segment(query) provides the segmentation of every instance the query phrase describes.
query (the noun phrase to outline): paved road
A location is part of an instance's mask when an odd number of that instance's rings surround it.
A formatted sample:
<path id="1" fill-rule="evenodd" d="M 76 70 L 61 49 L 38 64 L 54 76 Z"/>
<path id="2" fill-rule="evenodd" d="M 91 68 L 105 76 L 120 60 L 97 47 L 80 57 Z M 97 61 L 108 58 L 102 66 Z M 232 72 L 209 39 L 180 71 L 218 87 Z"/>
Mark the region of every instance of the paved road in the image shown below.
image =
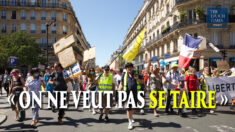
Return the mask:
<path id="1" fill-rule="evenodd" d="M 30 126 L 32 114 L 31 109 L 26 110 L 26 121 L 20 122 L 14 121 L 15 114 L 10 108 L 5 97 L 0 97 L 0 111 L 5 113 L 8 117 L 7 121 L 0 126 L 0 131 L 21 131 L 32 132 L 36 131 L 57 132 L 81 132 L 85 131 L 90 132 L 125 132 L 131 130 L 127 130 L 128 121 L 124 110 L 112 109 L 110 117 L 110 122 L 106 123 L 98 121 L 99 114 L 93 115 L 87 110 L 82 110 L 80 107 L 77 111 L 74 107 L 70 107 L 66 112 L 64 122 L 61 126 L 57 122 L 57 113 L 54 113 L 49 110 L 40 110 L 40 117 L 37 129 Z M 216 115 L 206 114 L 201 117 L 195 115 L 191 115 L 189 110 L 187 118 L 183 118 L 176 115 L 167 115 L 160 109 L 160 117 L 154 118 L 151 110 L 146 109 L 146 114 L 144 115 L 137 114 L 134 116 L 136 123 L 134 123 L 135 128 L 132 131 L 148 132 L 153 131 L 162 131 L 170 132 L 174 131 L 185 132 L 235 132 L 235 111 L 231 111 L 228 107 L 217 107 Z"/>

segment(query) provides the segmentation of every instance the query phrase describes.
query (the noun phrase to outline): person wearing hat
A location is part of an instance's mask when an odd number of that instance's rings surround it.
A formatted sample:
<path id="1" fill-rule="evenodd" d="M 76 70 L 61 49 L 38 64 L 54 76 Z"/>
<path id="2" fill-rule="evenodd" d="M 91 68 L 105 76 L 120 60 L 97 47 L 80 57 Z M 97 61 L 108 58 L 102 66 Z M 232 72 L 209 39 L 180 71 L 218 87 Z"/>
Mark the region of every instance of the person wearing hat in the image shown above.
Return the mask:
<path id="1" fill-rule="evenodd" d="M 103 67 L 104 72 L 100 77 L 98 83 L 98 91 L 104 92 L 105 91 L 112 91 L 114 92 L 115 87 L 114 82 L 115 84 L 113 77 L 111 73 L 109 73 L 110 68 L 109 67 L 108 65 L 107 65 Z M 106 108 L 107 106 L 107 94 L 102 94 L 102 107 L 104 107 L 100 109 L 100 114 L 99 119 L 101 122 L 103 115 L 105 109 L 105 122 L 108 122 L 109 121 L 109 117 L 108 117 L 110 108 Z M 110 107 L 112 103 L 112 94 L 109 99 L 110 101 Z"/>
<path id="2" fill-rule="evenodd" d="M 40 76 L 39 77 L 39 72 L 40 72 L 38 68 L 33 68 L 31 72 L 31 75 L 33 75 L 27 78 L 25 86 L 26 86 L 28 90 L 31 97 L 32 99 L 32 92 L 34 92 L 38 98 L 40 97 L 41 85 L 42 87 L 43 83 Z M 33 116 L 31 125 L 34 126 L 36 126 L 37 122 L 38 124 L 39 112 L 39 106 L 35 101 L 34 104 L 34 108 L 32 108 L 32 112 Z"/>
<path id="3" fill-rule="evenodd" d="M 138 100 L 137 95 L 138 91 L 141 90 L 141 83 L 144 83 L 144 81 L 134 69 L 134 67 L 132 63 L 128 63 L 125 65 L 126 73 L 125 71 L 122 75 L 121 82 L 119 86 L 119 91 L 123 90 L 126 91 L 127 95 L 127 99 L 128 99 L 131 92 L 132 92 L 134 99 L 136 107 L 137 105 Z M 129 123 L 128 128 L 129 130 L 133 129 L 133 123 L 134 121 L 133 116 L 135 112 L 135 110 L 131 104 L 130 104 L 127 109 L 127 116 Z"/>
<path id="4" fill-rule="evenodd" d="M 171 90 L 178 88 L 180 80 L 180 75 L 178 71 L 177 72 L 178 68 L 178 64 L 172 64 L 171 66 L 171 70 L 166 73 L 166 82 L 165 87 L 166 87 L 168 92 L 167 93 L 167 102 L 165 112 L 169 114 L 170 114 L 171 113 L 172 115 L 174 112 L 172 106 L 170 106 L 170 103 L 172 99 L 172 95 L 170 93 Z M 170 113 L 169 113 L 169 107 L 170 109 Z"/>

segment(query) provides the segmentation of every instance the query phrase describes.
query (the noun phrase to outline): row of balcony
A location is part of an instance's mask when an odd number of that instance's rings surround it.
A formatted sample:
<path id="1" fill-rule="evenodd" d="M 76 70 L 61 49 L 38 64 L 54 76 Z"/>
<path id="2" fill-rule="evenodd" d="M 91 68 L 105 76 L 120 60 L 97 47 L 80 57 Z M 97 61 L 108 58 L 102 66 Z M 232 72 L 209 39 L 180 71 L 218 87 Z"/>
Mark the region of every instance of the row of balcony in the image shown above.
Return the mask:
<path id="1" fill-rule="evenodd" d="M 178 29 L 183 28 L 189 26 L 197 25 L 199 24 L 206 23 L 206 17 L 202 18 L 204 19 L 198 20 L 194 20 L 196 21 L 190 20 L 185 20 L 182 22 L 175 22 L 172 26 L 168 26 L 162 30 L 164 31 L 161 32 L 161 34 L 157 34 L 159 35 L 148 42 L 146 44 L 147 47 L 159 40 L 166 36 L 170 33 Z M 235 21 L 235 15 L 229 15 L 229 23 L 234 23 Z M 217 47 L 220 48 L 224 48 L 221 46 Z"/>
<path id="2" fill-rule="evenodd" d="M 71 11 L 73 11 L 71 7 L 67 7 L 66 5 L 57 3 L 52 3 L 46 2 L 46 3 L 30 2 L 13 2 L 10 0 L 1 0 L 0 5 L 1 6 L 13 6 L 28 7 L 34 7 L 49 8 L 59 8 Z"/>

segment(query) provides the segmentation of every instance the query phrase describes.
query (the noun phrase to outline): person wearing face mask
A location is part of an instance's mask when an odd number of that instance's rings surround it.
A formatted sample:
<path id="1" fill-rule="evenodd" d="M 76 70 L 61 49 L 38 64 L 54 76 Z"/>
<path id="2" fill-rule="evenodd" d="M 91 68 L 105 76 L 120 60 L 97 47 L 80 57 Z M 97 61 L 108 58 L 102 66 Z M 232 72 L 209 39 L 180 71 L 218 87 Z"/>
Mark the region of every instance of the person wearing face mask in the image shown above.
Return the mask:
<path id="1" fill-rule="evenodd" d="M 31 97 L 32 99 L 32 92 L 34 92 L 38 98 L 40 97 L 40 93 L 39 92 L 41 91 L 41 87 L 43 83 L 39 74 L 39 69 L 37 68 L 33 68 L 31 72 L 31 75 L 33 75 L 27 78 L 25 86 L 26 86 L 28 90 Z M 33 116 L 31 125 L 34 126 L 36 126 L 37 122 L 38 124 L 39 112 L 39 106 L 35 101 L 34 103 L 34 107 L 36 108 L 32 108 L 32 114 Z"/>
<path id="2" fill-rule="evenodd" d="M 62 73 L 63 69 L 62 65 L 59 63 L 55 63 L 54 66 L 54 70 L 55 70 L 51 75 L 49 80 L 49 84 L 53 85 L 54 89 L 54 91 L 67 91 L 67 85 Z M 62 119 L 63 119 L 65 114 L 65 110 L 61 108 L 60 107 L 60 95 L 58 92 L 58 94 L 57 98 L 58 96 L 57 106 L 59 111 L 58 116 L 58 123 L 61 124 L 62 124 Z"/>
<path id="3" fill-rule="evenodd" d="M 19 77 L 19 70 L 17 69 L 13 69 L 11 72 L 12 76 L 13 76 L 11 80 L 10 81 L 10 93 L 13 93 L 14 97 L 14 104 L 11 104 L 12 110 L 16 112 L 16 116 L 15 120 L 22 121 L 24 120 L 25 116 L 25 111 L 20 107 L 19 100 L 20 93 L 23 92 L 23 89 L 25 85 L 24 79 L 21 77 Z"/>
<path id="4" fill-rule="evenodd" d="M 96 76 L 95 69 L 94 68 L 88 69 L 88 67 L 89 61 L 86 65 L 85 69 L 87 77 L 88 82 L 87 83 L 87 90 L 92 91 L 96 91 L 96 87 L 98 83 L 96 80 Z M 89 110 L 90 111 L 92 111 L 92 114 L 95 115 L 96 113 L 95 109 L 91 106 Z M 89 96 L 90 97 L 90 101 L 93 99 L 91 98 L 93 97 Z"/>

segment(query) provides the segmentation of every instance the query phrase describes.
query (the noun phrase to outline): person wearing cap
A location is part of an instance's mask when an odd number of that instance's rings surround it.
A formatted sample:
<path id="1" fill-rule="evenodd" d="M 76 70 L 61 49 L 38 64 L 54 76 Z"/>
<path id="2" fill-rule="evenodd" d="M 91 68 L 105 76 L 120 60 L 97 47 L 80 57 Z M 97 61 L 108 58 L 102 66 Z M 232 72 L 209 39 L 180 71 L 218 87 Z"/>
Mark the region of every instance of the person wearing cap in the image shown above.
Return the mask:
<path id="1" fill-rule="evenodd" d="M 20 117 L 18 120 L 18 116 L 21 111 L 23 111 L 23 110 L 20 105 L 19 101 L 19 97 L 22 91 L 23 92 L 24 90 L 25 82 L 23 78 L 21 77 L 19 77 L 19 71 L 18 69 L 14 69 L 11 71 L 11 75 L 13 76 L 10 81 L 10 93 L 13 93 L 14 97 L 14 104 L 11 104 L 12 110 L 16 112 L 16 116 L 15 120 L 22 121 L 23 121 L 23 119 L 24 117 L 20 119 Z"/>
<path id="2" fill-rule="evenodd" d="M 127 95 L 127 99 L 128 99 L 131 92 L 132 92 L 134 99 L 136 107 L 137 105 L 138 100 L 137 95 L 138 91 L 141 90 L 141 83 L 144 83 L 143 79 L 141 79 L 139 75 L 134 71 L 134 67 L 132 63 L 128 63 L 125 65 L 126 73 L 125 71 L 122 75 L 121 82 L 119 86 L 119 91 L 123 90 L 126 91 Z M 127 116 L 129 123 L 128 128 L 129 130 L 133 129 L 133 121 L 134 123 L 133 115 L 135 112 L 135 110 L 131 104 L 130 104 L 127 109 Z"/>
<path id="3" fill-rule="evenodd" d="M 174 114 L 174 112 L 172 106 L 170 106 L 170 103 L 172 99 L 172 94 L 171 96 L 170 91 L 174 90 L 174 89 L 178 88 L 180 80 L 180 75 L 178 71 L 177 72 L 178 66 L 178 64 L 172 64 L 171 66 L 171 70 L 166 73 L 166 84 L 165 84 L 168 92 L 167 93 L 167 102 L 165 112 L 169 114 L 173 114 Z M 170 113 L 169 112 L 169 107 L 170 109 Z"/>
<path id="4" fill-rule="evenodd" d="M 114 82 L 115 84 L 113 77 L 111 73 L 109 73 L 110 68 L 109 67 L 107 64 L 105 67 L 104 65 L 103 71 L 104 69 L 104 73 L 100 76 L 98 84 L 98 91 L 104 92 L 105 91 L 112 91 L 114 92 L 115 87 Z M 100 114 L 99 119 L 101 122 L 103 115 L 105 109 L 105 122 L 108 122 L 109 121 L 109 117 L 108 117 L 110 108 L 106 108 L 107 106 L 107 94 L 102 94 L 102 107 L 104 107 L 100 109 Z M 112 94 L 109 99 L 110 101 L 110 107 L 112 103 Z"/>
<path id="5" fill-rule="evenodd" d="M 39 72 L 40 72 L 38 68 L 33 68 L 31 72 L 31 75 L 33 75 L 27 78 L 25 86 L 26 86 L 28 90 L 31 97 L 32 99 L 32 93 L 33 91 L 38 98 L 40 97 L 41 86 L 43 85 L 43 83 L 40 76 L 39 77 Z M 38 123 L 39 113 L 39 106 L 36 102 L 35 100 L 34 104 L 34 108 L 32 108 L 32 112 L 33 116 L 31 125 L 33 126 L 37 126 L 35 125 Z"/>

